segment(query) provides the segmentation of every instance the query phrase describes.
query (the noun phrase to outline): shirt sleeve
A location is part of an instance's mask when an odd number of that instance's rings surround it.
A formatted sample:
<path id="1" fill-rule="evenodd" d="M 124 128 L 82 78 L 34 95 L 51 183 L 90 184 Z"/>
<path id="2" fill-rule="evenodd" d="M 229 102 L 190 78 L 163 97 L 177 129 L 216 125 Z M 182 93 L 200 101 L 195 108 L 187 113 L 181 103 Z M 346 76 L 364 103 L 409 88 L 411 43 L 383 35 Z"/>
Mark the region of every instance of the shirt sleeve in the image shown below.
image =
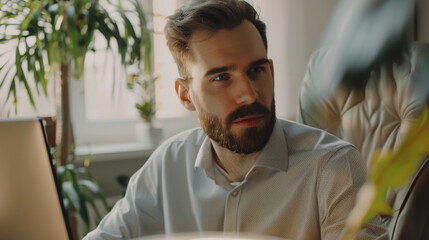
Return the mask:
<path id="1" fill-rule="evenodd" d="M 113 208 L 102 220 L 96 229 L 89 233 L 82 240 L 107 240 L 128 239 L 148 235 L 162 233 L 164 228 L 163 224 L 162 209 L 160 198 L 160 192 L 157 188 L 159 179 L 156 163 L 154 161 L 154 154 L 152 154 L 147 163 L 138 171 L 132 176 L 128 185 L 125 196 L 115 204 Z"/>
<path id="2" fill-rule="evenodd" d="M 334 240 L 339 239 L 345 231 L 346 221 L 349 214 L 355 204 L 357 193 L 366 180 L 366 167 L 358 150 L 351 146 L 347 146 L 338 150 L 325 162 L 321 168 L 318 190 L 319 218 L 321 231 L 321 238 L 324 240 Z M 362 240 L 377 239 L 389 239 L 386 229 L 379 216 L 377 216 L 366 224 L 357 234 L 356 239 Z"/>

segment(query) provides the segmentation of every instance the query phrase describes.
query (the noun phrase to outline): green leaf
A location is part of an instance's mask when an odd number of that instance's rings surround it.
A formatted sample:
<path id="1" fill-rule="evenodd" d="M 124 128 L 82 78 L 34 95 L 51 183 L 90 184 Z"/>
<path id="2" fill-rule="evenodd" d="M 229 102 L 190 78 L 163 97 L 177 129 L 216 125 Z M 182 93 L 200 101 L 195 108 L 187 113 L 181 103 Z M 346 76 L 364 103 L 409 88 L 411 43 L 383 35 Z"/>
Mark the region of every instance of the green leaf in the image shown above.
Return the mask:
<path id="1" fill-rule="evenodd" d="M 76 10 L 76 12 L 80 12 L 82 11 L 85 4 L 83 3 L 87 1 L 85 0 L 75 0 L 73 1 L 74 5 L 74 6 Z"/>
<path id="2" fill-rule="evenodd" d="M 109 44 L 110 40 L 113 36 L 114 35 L 112 31 L 107 25 L 105 22 L 105 17 L 104 19 L 105 13 L 101 13 L 95 17 L 95 19 L 99 25 L 99 29 L 98 29 L 103 36 Z"/>
<path id="3" fill-rule="evenodd" d="M 135 32 L 134 27 L 130 20 L 129 19 L 123 11 L 121 11 L 121 16 L 124 22 L 124 26 L 126 31 L 126 33 L 130 34 L 133 39 L 137 39 L 137 36 Z"/>
<path id="4" fill-rule="evenodd" d="M 109 29 L 109 34 L 111 34 L 109 38 L 105 38 L 110 42 L 110 37 L 112 37 L 116 40 L 117 46 L 117 50 L 119 51 L 121 58 L 121 62 L 125 64 L 125 60 L 127 49 L 127 44 L 125 39 L 121 37 L 120 31 L 118 26 L 116 22 L 112 20 L 106 11 L 102 11 L 100 15 L 98 16 L 102 19 L 98 21 L 100 24 L 100 28 L 103 23 L 103 30 L 107 30 L 105 28 Z M 108 23 L 107 25 L 105 22 L 106 20 Z M 101 33 L 104 35 L 104 32 Z M 108 26 L 110 25 L 111 27 Z"/>
<path id="5" fill-rule="evenodd" d="M 38 11 L 42 4 L 42 2 L 38 1 L 33 1 L 32 4 L 30 11 L 27 15 L 25 19 L 21 22 L 20 29 L 22 31 L 27 30 L 30 23 L 30 22 L 33 18 L 35 13 Z"/>
<path id="6" fill-rule="evenodd" d="M 51 21 L 51 25 L 53 26 L 55 25 L 54 22 L 56 17 L 59 13 L 59 4 L 57 3 L 53 3 L 55 4 L 50 4 L 48 7 L 48 12 L 50 16 Z"/>
<path id="7" fill-rule="evenodd" d="M 72 55 L 75 59 L 79 56 L 78 47 L 79 42 L 78 41 L 78 35 L 79 33 L 77 29 L 76 22 L 75 8 L 74 5 L 69 4 L 66 8 L 67 24 L 69 32 L 70 41 L 69 46 Z"/>
<path id="8" fill-rule="evenodd" d="M 151 100 L 144 101 L 142 104 L 136 103 L 136 107 L 139 112 L 140 116 L 147 122 L 150 122 L 155 113 L 155 103 L 154 99 L 149 99 Z"/>
<path id="9" fill-rule="evenodd" d="M 6 43 L 12 40 L 17 39 L 20 37 L 17 35 L 13 35 L 15 36 L 8 35 L 10 36 L 6 36 L 9 38 L 4 38 L 0 39 L 0 42 L 1 44 Z"/>
<path id="10" fill-rule="evenodd" d="M 80 212 L 82 207 L 81 208 L 81 203 L 80 198 L 78 193 L 74 187 L 72 183 L 67 181 L 68 182 L 63 182 L 62 187 L 63 191 L 71 202 L 71 203 L 76 210 Z"/>
<path id="11" fill-rule="evenodd" d="M 85 187 L 87 186 L 83 186 L 83 187 L 81 192 L 83 197 L 85 198 L 86 202 L 88 202 L 94 211 L 96 215 L 96 219 L 97 218 L 95 222 L 98 224 L 98 223 L 101 219 L 101 215 L 99 210 L 96 204 L 95 198 L 89 193 L 87 188 Z M 89 232 L 89 225 L 91 224 L 88 224 L 87 228 L 87 232 Z"/>
<path id="12" fill-rule="evenodd" d="M 365 186 L 373 186 L 377 189 L 375 197 L 369 209 L 367 209 L 365 214 L 358 214 L 363 217 L 360 219 L 349 219 L 348 222 L 358 223 L 359 227 L 376 215 L 380 213 L 387 214 L 392 214 L 392 211 L 386 202 L 385 197 L 388 189 L 405 185 L 410 177 L 414 175 L 422 156 L 429 154 L 429 149 L 427 139 L 429 139 L 429 109 L 425 107 L 417 121 L 412 126 L 399 146 L 393 153 L 389 152 L 382 153 L 377 151 L 374 155 L 372 163 L 369 170 L 369 182 Z M 352 226 L 348 225 L 348 230 L 347 237 L 353 236 L 352 232 L 356 232 L 357 226 L 355 225 Z M 368 204 L 363 201 L 358 201 L 354 209 L 363 209 L 363 205 Z"/>
<path id="13" fill-rule="evenodd" d="M 24 83 L 30 102 L 35 110 L 36 108 L 36 106 L 34 98 L 30 87 L 29 86 L 27 79 L 23 71 L 22 66 L 22 60 L 21 55 L 19 51 L 19 43 L 17 47 L 16 46 L 15 62 L 16 70 L 16 74 L 19 80 Z M 16 94 L 15 92 L 15 96 L 16 98 Z"/>
<path id="14" fill-rule="evenodd" d="M 0 17 L 0 22 L 4 21 L 4 19 L 11 19 L 16 17 L 18 15 L 16 14 L 11 12 L 6 10 L 7 11 L 2 11 L 2 15 Z"/>
<path id="15" fill-rule="evenodd" d="M 30 102 L 34 109 L 37 109 L 35 101 L 33 96 L 32 91 L 27 80 L 27 78 L 25 78 L 25 75 L 22 79 L 23 82 L 27 92 L 28 96 L 30 100 Z"/>
<path id="16" fill-rule="evenodd" d="M 81 216 L 83 221 L 89 223 L 89 216 L 88 211 L 85 204 L 85 199 L 80 197 L 81 195 L 79 182 L 78 184 L 78 178 L 75 171 L 75 166 L 72 164 L 68 164 L 66 165 L 67 173 L 68 173 L 70 177 L 68 182 L 70 183 L 73 190 L 69 191 L 74 191 L 78 197 L 74 199 L 71 199 L 73 204 L 73 205 L 78 204 L 79 208 L 78 210 L 80 215 Z M 75 202 L 79 200 L 79 203 Z M 70 186 L 68 186 L 69 189 L 70 187 Z"/>
<path id="17" fill-rule="evenodd" d="M 14 105 L 15 115 L 18 115 L 17 104 L 18 99 L 17 101 L 16 85 L 16 82 L 15 77 L 12 81 L 12 82 L 9 89 L 7 99 L 9 99 L 11 93 L 13 94 L 14 100 Z"/>
<path id="18" fill-rule="evenodd" d="M 92 182 L 98 187 L 99 191 L 94 193 L 98 194 L 97 195 L 101 200 L 106 210 L 106 211 L 110 211 L 112 207 L 112 206 L 109 205 L 106 198 L 104 194 L 99 186 L 98 182 L 96 180 L 93 176 L 91 172 L 90 172 L 88 168 L 83 168 L 84 173 L 86 173 L 86 175 L 91 182 Z"/>
<path id="19" fill-rule="evenodd" d="M 94 194 L 99 194 L 101 191 L 98 185 L 93 182 L 89 180 L 83 179 L 84 180 L 79 180 L 79 184 L 84 186 Z"/>
<path id="20" fill-rule="evenodd" d="M 64 166 L 58 166 L 56 171 L 57 173 L 58 178 L 60 182 L 64 182 L 64 177 L 66 169 Z"/>
<path id="21" fill-rule="evenodd" d="M 8 76 L 10 73 L 12 69 L 12 67 L 8 67 L 10 68 L 7 68 L 7 70 L 5 70 L 5 73 L 3 79 L 0 79 L 0 90 L 4 84 L 5 83 L 8 78 L 9 80 Z M 6 63 L 0 68 L 0 73 L 3 69 L 6 69 L 3 67 L 6 67 Z M 8 100 L 8 99 L 9 98 L 5 99 Z"/>
<path id="22" fill-rule="evenodd" d="M 35 72 L 35 75 L 37 75 L 38 81 L 42 86 L 45 96 L 49 95 L 48 94 L 47 88 L 48 84 L 48 82 L 45 75 L 45 66 L 43 56 L 42 52 L 41 54 L 36 48 L 35 55 L 36 59 L 39 64 L 40 68 L 39 70 Z"/>
<path id="23" fill-rule="evenodd" d="M 93 40 L 95 30 L 96 22 L 96 8 L 98 4 L 98 1 L 96 0 L 91 0 L 91 5 L 88 11 L 88 19 L 87 30 L 84 39 L 85 41 L 83 49 L 88 50 L 90 44 Z"/>
<path id="24" fill-rule="evenodd" d="M 71 211 L 70 200 L 67 198 L 63 198 L 63 201 L 64 207 L 67 212 Z"/>
<path id="25" fill-rule="evenodd" d="M 139 17 L 140 24 L 141 38 L 142 43 L 140 44 L 144 44 L 143 60 L 144 64 L 144 73 L 147 74 L 152 74 L 151 57 L 151 41 L 150 34 L 147 28 L 147 23 L 146 19 L 145 14 L 143 11 L 143 6 L 142 6 L 140 1 L 136 0 L 134 2 L 134 8 L 137 13 Z"/>

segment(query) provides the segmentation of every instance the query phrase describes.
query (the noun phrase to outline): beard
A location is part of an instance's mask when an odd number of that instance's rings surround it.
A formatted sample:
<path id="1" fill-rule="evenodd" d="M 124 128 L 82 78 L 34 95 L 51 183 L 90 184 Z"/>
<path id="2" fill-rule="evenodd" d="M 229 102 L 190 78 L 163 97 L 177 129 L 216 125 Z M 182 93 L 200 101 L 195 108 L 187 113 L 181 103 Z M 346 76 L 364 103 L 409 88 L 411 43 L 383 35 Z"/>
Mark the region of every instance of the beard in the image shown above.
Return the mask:
<path id="1" fill-rule="evenodd" d="M 209 137 L 222 147 L 226 148 L 233 152 L 241 154 L 250 154 L 261 150 L 267 143 L 272 133 L 276 119 L 275 106 L 275 101 L 273 97 L 271 108 L 271 111 L 266 107 L 261 104 L 256 102 L 252 104 L 239 107 L 238 109 L 228 115 L 224 122 L 216 116 L 207 112 L 198 111 L 198 117 L 203 130 L 206 134 Z M 231 132 L 231 127 L 235 119 L 255 114 L 259 114 L 263 115 L 263 124 L 253 127 L 244 129 L 244 132 L 240 133 L 239 136 L 235 135 Z"/>

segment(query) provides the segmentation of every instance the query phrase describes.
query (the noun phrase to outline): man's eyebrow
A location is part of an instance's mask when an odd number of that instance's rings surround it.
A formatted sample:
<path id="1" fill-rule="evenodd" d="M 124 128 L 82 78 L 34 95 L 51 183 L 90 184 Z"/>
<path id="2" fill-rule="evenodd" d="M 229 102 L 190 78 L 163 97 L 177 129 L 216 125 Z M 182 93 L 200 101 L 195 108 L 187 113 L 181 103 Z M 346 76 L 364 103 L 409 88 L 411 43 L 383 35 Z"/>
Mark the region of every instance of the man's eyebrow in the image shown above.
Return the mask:
<path id="1" fill-rule="evenodd" d="M 233 69 L 233 67 L 231 66 L 225 66 L 217 68 L 210 69 L 210 70 L 206 72 L 205 77 L 215 74 L 228 71 L 229 70 Z"/>
<path id="2" fill-rule="evenodd" d="M 269 63 L 269 59 L 263 58 L 261 59 L 259 59 L 251 63 L 250 64 L 251 67 L 261 65 L 268 63 Z"/>
<path id="3" fill-rule="evenodd" d="M 234 69 L 234 67 L 232 66 L 222 66 L 224 67 L 213 68 L 206 72 L 205 77 L 219 73 Z M 252 67 L 269 63 L 269 60 L 265 58 L 262 58 L 250 63 L 249 66 Z"/>

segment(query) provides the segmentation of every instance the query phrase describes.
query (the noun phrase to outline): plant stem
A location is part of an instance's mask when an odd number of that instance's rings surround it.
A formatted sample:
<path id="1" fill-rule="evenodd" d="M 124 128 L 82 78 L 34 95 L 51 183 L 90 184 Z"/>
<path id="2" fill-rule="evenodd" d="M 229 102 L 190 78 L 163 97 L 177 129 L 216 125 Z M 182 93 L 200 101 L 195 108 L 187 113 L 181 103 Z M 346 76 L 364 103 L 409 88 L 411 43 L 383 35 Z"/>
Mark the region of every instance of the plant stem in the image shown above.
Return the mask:
<path id="1" fill-rule="evenodd" d="M 57 84 L 56 85 L 56 135 L 57 157 L 57 164 L 60 166 L 66 165 L 70 146 L 71 134 L 70 106 L 69 97 L 69 64 L 65 63 L 61 63 L 60 70 L 60 77 L 56 77 Z"/>

